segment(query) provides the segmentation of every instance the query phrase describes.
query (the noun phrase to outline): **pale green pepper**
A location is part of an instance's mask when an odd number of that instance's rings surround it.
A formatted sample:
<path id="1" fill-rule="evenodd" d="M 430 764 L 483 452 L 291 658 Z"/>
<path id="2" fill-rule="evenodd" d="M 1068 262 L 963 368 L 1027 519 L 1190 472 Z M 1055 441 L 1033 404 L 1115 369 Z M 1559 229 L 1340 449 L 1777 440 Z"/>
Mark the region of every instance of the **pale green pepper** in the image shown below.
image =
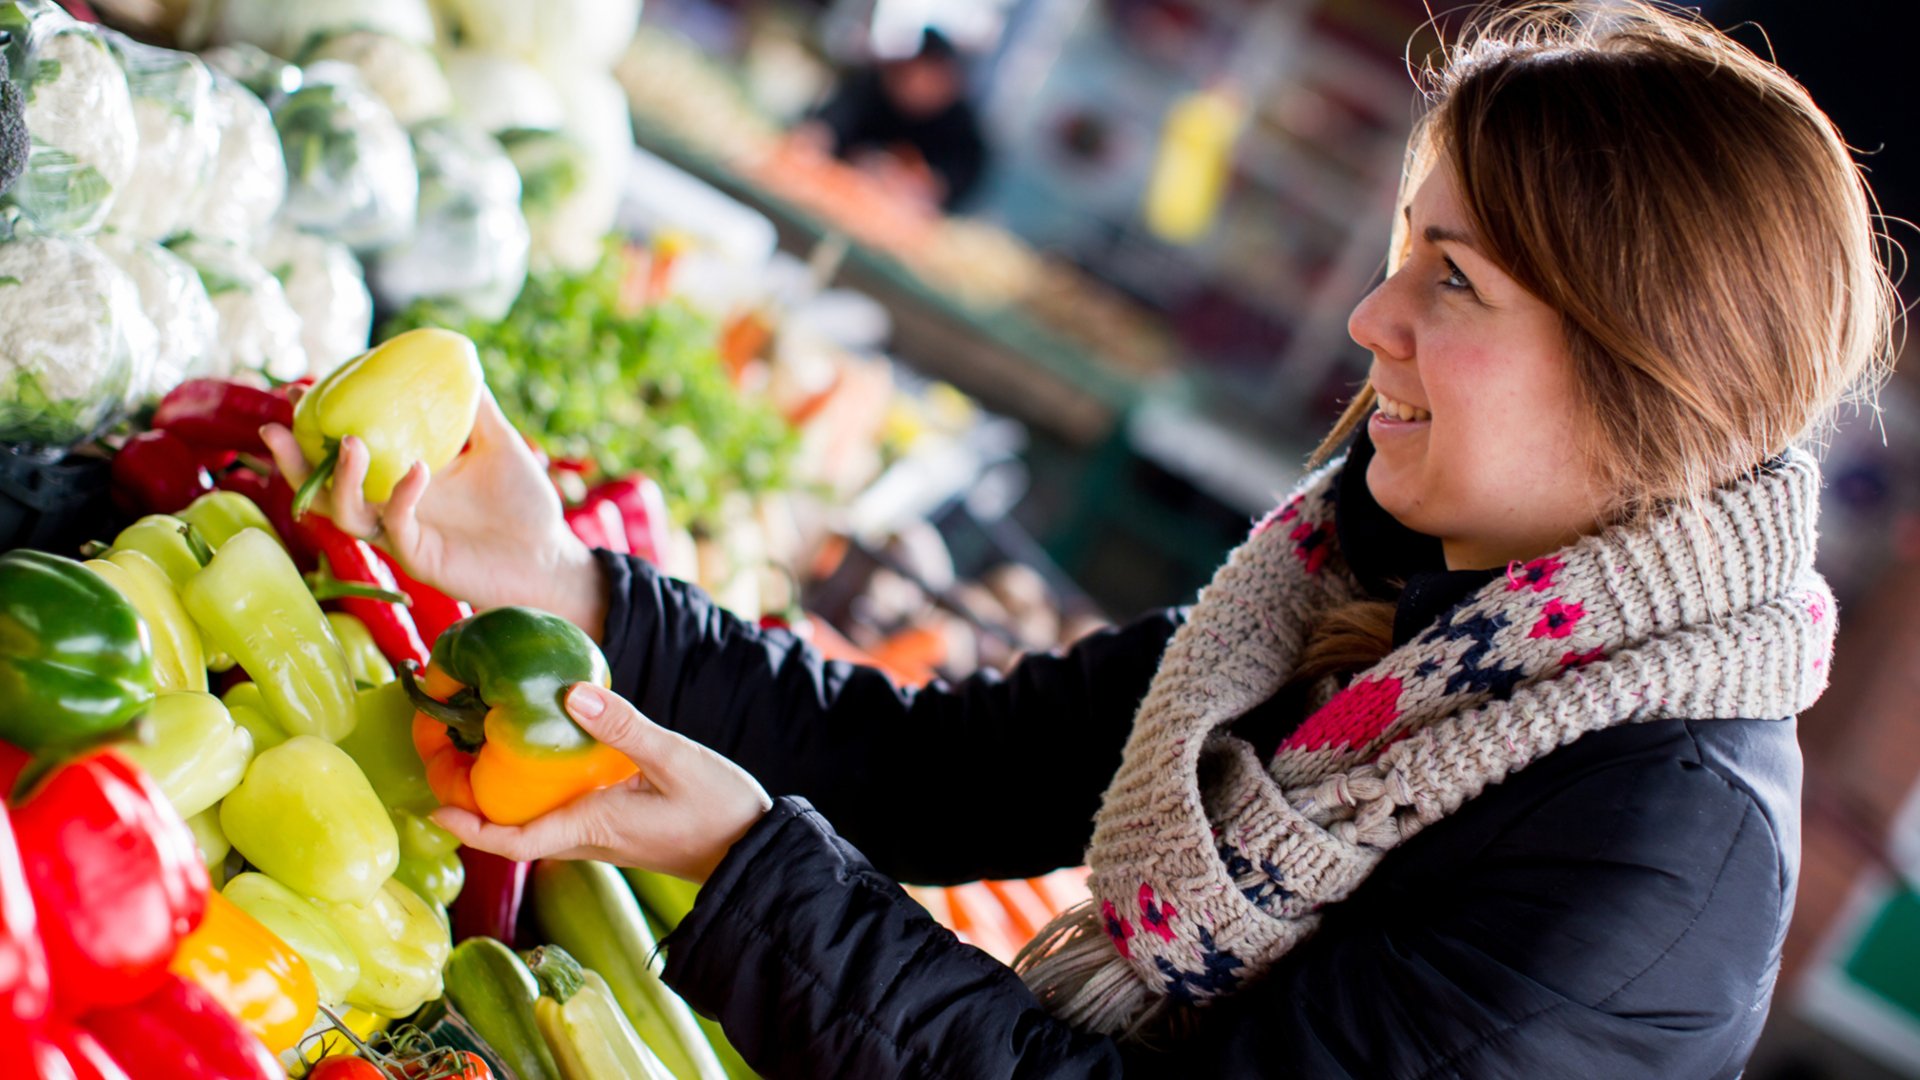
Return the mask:
<path id="1" fill-rule="evenodd" d="M 107 554 L 128 550 L 141 552 L 156 563 L 176 589 L 182 588 L 204 565 L 185 535 L 186 524 L 179 517 L 158 514 L 141 517 L 117 536 Z"/>
<path id="2" fill-rule="evenodd" d="M 90 560 L 84 564 L 102 577 L 132 604 L 148 627 L 153 656 L 153 672 L 157 691 L 163 692 L 207 690 L 206 661 L 198 629 L 180 602 L 176 588 L 158 564 L 138 550 L 112 550 L 105 558 Z"/>
<path id="3" fill-rule="evenodd" d="M 183 603 L 213 646 L 234 656 L 260 688 L 276 724 L 292 735 L 316 735 L 332 743 L 351 731 L 355 720 L 352 681 L 341 645 L 286 551 L 269 535 L 249 528 L 230 539 L 183 588 Z"/>
<path id="4" fill-rule="evenodd" d="M 230 842 L 251 864 L 300 893 L 335 902 L 363 904 L 372 900 L 399 862 L 398 837 L 385 809 L 354 761 L 336 746 L 304 734 L 257 755 L 240 784 L 221 803 L 221 824 Z"/>
<path id="5" fill-rule="evenodd" d="M 327 612 L 326 617 L 340 642 L 347 659 L 350 675 L 360 689 L 376 687 L 396 681 L 394 669 L 383 654 L 363 621 L 347 612 Z"/>
<path id="6" fill-rule="evenodd" d="M 235 685 L 227 691 L 222 700 L 236 724 L 249 732 L 252 737 L 256 754 L 285 742 L 289 736 L 273 720 L 268 706 L 257 684 L 247 681 Z"/>
<path id="7" fill-rule="evenodd" d="M 399 839 L 401 858 L 393 876 L 422 897 L 443 907 L 451 904 L 464 886 L 464 865 L 458 855 L 459 839 L 428 819 L 406 810 L 394 809 L 389 812 Z"/>
<path id="8" fill-rule="evenodd" d="M 358 717 L 354 730 L 338 744 L 358 764 L 377 795 L 389 809 L 400 842 L 400 862 L 394 875 L 424 898 L 442 905 L 450 904 L 464 884 L 464 867 L 457 855 L 458 839 L 425 817 L 439 805 L 427 783 L 424 766 L 412 744 L 413 705 L 402 684 L 393 681 L 356 694 Z"/>
<path id="9" fill-rule="evenodd" d="M 152 737 L 147 741 L 117 745 L 116 749 L 148 772 L 182 818 L 192 818 L 220 801 L 239 784 L 254 753 L 251 733 L 237 726 L 220 700 L 204 692 L 159 693 L 147 714 Z"/>
<path id="10" fill-rule="evenodd" d="M 279 537 L 266 515 L 253 500 L 237 492 L 217 491 L 201 496 L 185 509 L 174 515 L 192 526 L 210 549 L 217 551 L 229 540 L 246 528 L 258 529 L 280 542 Z"/>
<path id="11" fill-rule="evenodd" d="M 187 824 L 194 837 L 197 849 L 208 870 L 213 886 L 218 888 L 224 877 L 224 866 L 231 847 L 220 827 L 218 807 L 211 807 L 186 820 Z"/>
<path id="12" fill-rule="evenodd" d="M 367 904 L 318 903 L 319 910 L 330 918 L 353 949 L 360 965 L 360 979 L 346 997 L 346 1004 L 386 1017 L 400 1019 L 442 993 L 442 970 L 451 951 L 450 934 L 433 907 L 397 880 L 389 880 Z"/>
<path id="13" fill-rule="evenodd" d="M 272 931 L 305 960 L 314 977 L 320 1002 L 334 1008 L 342 1004 L 361 978 L 361 966 L 355 949 L 332 919 L 314 904 L 267 875 L 250 871 L 237 876 L 222 889 L 223 896 Z"/>

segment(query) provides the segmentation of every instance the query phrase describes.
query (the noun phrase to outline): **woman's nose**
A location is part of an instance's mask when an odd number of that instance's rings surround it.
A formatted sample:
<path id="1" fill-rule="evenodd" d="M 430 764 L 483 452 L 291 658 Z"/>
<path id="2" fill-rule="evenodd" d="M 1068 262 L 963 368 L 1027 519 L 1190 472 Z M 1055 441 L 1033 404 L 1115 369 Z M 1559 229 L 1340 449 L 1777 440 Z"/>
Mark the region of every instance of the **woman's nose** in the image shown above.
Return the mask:
<path id="1" fill-rule="evenodd" d="M 1373 354 L 1402 359 L 1411 353 L 1409 327 L 1396 296 L 1396 277 L 1390 276 L 1379 284 L 1362 299 L 1351 314 L 1348 323 L 1349 334 L 1353 341 Z"/>

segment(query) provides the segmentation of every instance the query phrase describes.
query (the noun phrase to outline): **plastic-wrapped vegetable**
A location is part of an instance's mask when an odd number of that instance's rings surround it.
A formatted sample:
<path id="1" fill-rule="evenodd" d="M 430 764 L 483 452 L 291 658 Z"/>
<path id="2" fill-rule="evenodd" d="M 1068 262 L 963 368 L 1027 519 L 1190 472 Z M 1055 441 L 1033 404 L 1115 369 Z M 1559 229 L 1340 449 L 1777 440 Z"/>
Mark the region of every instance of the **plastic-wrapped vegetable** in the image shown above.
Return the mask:
<path id="1" fill-rule="evenodd" d="M 217 315 L 197 272 L 171 251 L 158 244 L 111 232 L 99 236 L 96 246 L 128 275 L 136 288 L 140 306 L 157 331 L 158 340 L 150 373 L 144 384 L 130 381 L 127 400 L 136 404 L 157 399 L 186 379 L 209 372 L 216 343 Z"/>
<path id="2" fill-rule="evenodd" d="M 4 198 L 23 225 L 42 232 L 85 234 L 97 230 L 106 219 L 115 198 L 133 173 L 138 137 L 127 81 L 95 27 L 75 21 L 48 0 L 12 0 L 0 4 L 0 31 L 11 36 L 4 46 L 12 80 L 23 89 L 30 146 L 26 170 Z"/>
<path id="3" fill-rule="evenodd" d="M 171 249 L 196 270 L 219 318 L 210 373 L 223 378 L 242 370 L 258 370 L 278 379 L 292 380 L 307 374 L 307 359 L 301 337 L 301 321 L 276 277 L 240 245 L 193 236 L 173 245 Z"/>
<path id="4" fill-rule="evenodd" d="M 117 196 L 106 222 L 118 231 L 151 240 L 163 240 L 181 231 L 191 219 L 203 196 L 219 147 L 220 135 L 212 104 L 212 75 L 199 59 L 187 53 L 147 46 L 117 33 L 109 33 L 106 39 L 128 82 L 139 140 L 133 176 Z"/>
<path id="5" fill-rule="evenodd" d="M 418 177 L 408 136 L 382 101 L 367 90 L 352 67 L 339 62 L 320 62 L 305 68 L 301 87 L 273 105 L 288 175 L 288 190 L 283 216 L 297 227 L 340 241 L 359 251 L 374 251 L 404 239 L 413 227 L 418 195 Z"/>
<path id="6" fill-rule="evenodd" d="M 525 0 L 448 0 L 463 39 L 483 48 L 513 54 L 553 73 L 582 70 L 608 71 L 623 53 L 637 30 L 641 0 L 542 0 L 536 3 Z"/>
<path id="7" fill-rule="evenodd" d="M 479 319 L 502 319 L 525 283 L 529 246 L 529 228 L 520 207 L 521 189 L 519 174 L 499 143 L 473 126 L 454 119 L 440 119 L 416 126 L 411 133 L 420 170 L 420 208 L 415 232 L 407 241 L 375 257 L 368 265 L 369 281 L 384 306 L 397 311 L 422 298 L 456 305 Z"/>
<path id="8" fill-rule="evenodd" d="M 555 268 L 581 273 L 599 261 L 605 236 L 613 229 L 632 150 L 630 119 L 622 92 L 610 76 L 588 76 L 553 81 L 565 105 L 565 122 L 560 132 L 506 132 L 502 137 L 522 177 L 524 209 L 532 235 L 531 262 L 536 269 Z"/>
<path id="9" fill-rule="evenodd" d="M 298 56 L 313 38 L 330 33 L 358 29 L 373 31 L 427 46 L 434 41 L 434 22 L 427 0 L 328 0 L 324 2 L 295 2 L 291 0 L 222 0 L 210 30 L 215 43 L 249 43 L 281 56 Z"/>
<path id="10" fill-rule="evenodd" d="M 368 88 L 386 104 L 403 126 L 410 127 L 422 121 L 444 116 L 453 109 L 452 93 L 439 61 L 427 47 L 404 39 L 372 31 L 356 30 L 320 38 L 302 57 L 303 64 L 331 60 L 352 65 Z"/>
<path id="11" fill-rule="evenodd" d="M 77 238 L 33 235 L 0 245 L 0 441 L 62 448 L 91 436 L 117 412 L 136 369 L 152 362 L 134 355 L 135 339 L 153 340 L 154 332 L 141 312 L 134 283 L 91 243 Z"/>
<path id="12" fill-rule="evenodd" d="M 257 251 L 262 262 L 282 285 L 288 300 L 302 321 L 301 338 L 310 374 L 319 377 L 368 348 L 372 319 L 372 301 L 358 261 L 344 245 L 302 232 L 280 222 Z"/>
<path id="13" fill-rule="evenodd" d="M 287 185 L 286 170 L 272 116 L 260 98 L 227 75 L 215 74 L 213 89 L 214 115 L 221 134 L 213 173 L 205 189 L 206 195 L 187 230 L 198 237 L 247 243 L 256 238 L 283 202 Z"/>
<path id="14" fill-rule="evenodd" d="M 283 97 L 300 87 L 303 73 L 299 67 L 254 45 L 235 43 L 207 50 L 201 58 L 215 71 L 232 78 L 271 107 Z"/>
<path id="15" fill-rule="evenodd" d="M 557 129 L 566 119 L 566 106 L 549 78 L 526 62 L 504 54 L 467 49 L 452 49 L 443 55 L 444 69 L 459 114 L 494 136 L 511 131 Z"/>

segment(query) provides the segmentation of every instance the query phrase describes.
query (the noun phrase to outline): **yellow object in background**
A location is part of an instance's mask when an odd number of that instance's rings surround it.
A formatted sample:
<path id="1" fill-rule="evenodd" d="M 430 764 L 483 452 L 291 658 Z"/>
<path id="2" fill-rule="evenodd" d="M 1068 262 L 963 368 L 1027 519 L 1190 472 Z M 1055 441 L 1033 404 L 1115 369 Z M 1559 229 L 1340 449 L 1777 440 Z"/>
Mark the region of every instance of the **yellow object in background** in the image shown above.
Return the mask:
<path id="1" fill-rule="evenodd" d="M 276 1055 L 298 1043 L 316 1012 L 318 1003 L 315 981 L 305 961 L 281 939 L 218 892 L 209 892 L 205 917 L 199 927 L 183 941 L 169 966 L 171 971 L 201 986 Z"/>
<path id="2" fill-rule="evenodd" d="M 1189 244 L 1205 236 L 1216 219 L 1229 176 L 1234 148 L 1247 117 L 1239 96 L 1227 89 L 1207 89 L 1177 100 L 1166 116 L 1144 204 L 1145 223 L 1152 232 L 1171 243 Z"/>

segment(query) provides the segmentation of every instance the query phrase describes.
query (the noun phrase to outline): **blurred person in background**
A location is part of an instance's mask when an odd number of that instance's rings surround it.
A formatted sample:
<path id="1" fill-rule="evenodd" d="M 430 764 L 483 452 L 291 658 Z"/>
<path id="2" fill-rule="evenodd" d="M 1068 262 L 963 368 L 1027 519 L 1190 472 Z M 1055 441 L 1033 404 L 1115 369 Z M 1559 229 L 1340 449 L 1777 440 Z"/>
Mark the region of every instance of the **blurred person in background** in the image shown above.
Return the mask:
<path id="1" fill-rule="evenodd" d="M 1821 474 L 1807 449 L 1841 401 L 1884 376 L 1898 316 L 1867 186 L 1832 123 L 1793 79 L 1687 13 L 1634 0 L 1567 0 L 1489 14 L 1422 80 L 1428 105 L 1409 143 L 1385 277 L 1352 311 L 1349 332 L 1373 357 L 1369 377 L 1296 493 L 1260 522 L 1191 607 L 1157 612 L 997 675 L 910 690 L 739 619 L 641 560 L 586 550 L 566 527 L 552 486 L 489 399 L 467 454 L 434 478 L 417 466 L 382 507 L 361 501 L 366 448 L 348 439 L 328 504 L 342 527 L 385 544 L 414 576 L 485 605 L 527 603 L 567 615 L 604 644 L 613 690 L 577 684 L 566 700 L 581 727 L 634 759 L 640 775 L 515 828 L 445 807 L 434 818 L 469 844 L 514 858 L 595 858 L 703 882 L 696 906 L 665 943 L 665 977 L 767 1076 L 1739 1077 L 1768 1015 L 1798 880 L 1801 760 L 1793 719 L 1825 690 L 1835 625 L 1832 596 L 1813 566 Z M 1008 968 L 941 928 L 894 883 L 1031 877 L 1085 859 L 1094 900 L 1057 918 Z M 288 431 L 264 431 L 290 480 L 306 468 Z"/>
<path id="2" fill-rule="evenodd" d="M 916 202 L 949 210 L 962 205 L 978 184 L 988 163 L 988 150 L 977 116 L 966 96 L 966 74 L 962 58 L 946 36 L 928 28 L 915 55 L 847 72 L 815 115 L 795 133 L 800 139 L 866 170 L 901 195 Z"/>

